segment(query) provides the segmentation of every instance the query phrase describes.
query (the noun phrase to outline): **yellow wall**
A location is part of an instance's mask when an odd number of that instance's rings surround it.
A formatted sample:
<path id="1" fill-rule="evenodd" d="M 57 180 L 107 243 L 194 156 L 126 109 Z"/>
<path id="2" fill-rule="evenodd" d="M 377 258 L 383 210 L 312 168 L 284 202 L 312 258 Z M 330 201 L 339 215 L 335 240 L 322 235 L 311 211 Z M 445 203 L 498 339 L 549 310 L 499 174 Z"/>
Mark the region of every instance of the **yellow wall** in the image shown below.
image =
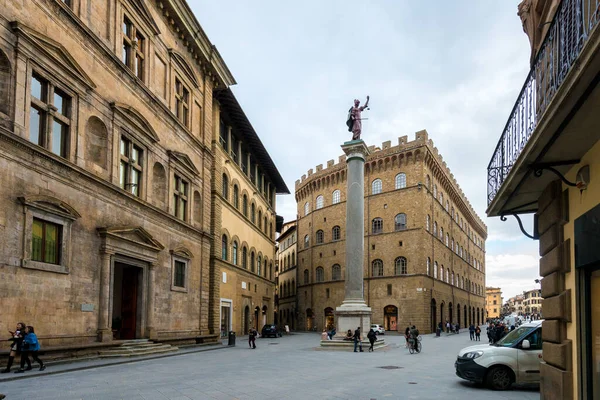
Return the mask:
<path id="1" fill-rule="evenodd" d="M 587 211 L 599 204 L 600 200 L 600 140 L 581 158 L 580 164 L 574 165 L 566 175 L 567 180 L 575 182 L 577 173 L 582 166 L 590 165 L 590 177 L 591 183 L 588 183 L 588 188 L 581 192 L 576 188 L 570 188 L 563 184 L 563 190 L 569 188 L 569 221 L 564 227 L 564 237 L 565 241 L 570 239 L 571 272 L 566 274 L 566 289 L 570 289 L 572 294 L 571 308 L 572 322 L 567 324 L 567 338 L 573 341 L 573 372 L 574 380 L 573 384 L 574 392 L 574 398 L 577 398 L 579 379 L 578 363 L 579 353 L 578 346 L 576 316 L 577 316 L 576 303 L 575 259 L 574 242 L 574 221 Z"/>

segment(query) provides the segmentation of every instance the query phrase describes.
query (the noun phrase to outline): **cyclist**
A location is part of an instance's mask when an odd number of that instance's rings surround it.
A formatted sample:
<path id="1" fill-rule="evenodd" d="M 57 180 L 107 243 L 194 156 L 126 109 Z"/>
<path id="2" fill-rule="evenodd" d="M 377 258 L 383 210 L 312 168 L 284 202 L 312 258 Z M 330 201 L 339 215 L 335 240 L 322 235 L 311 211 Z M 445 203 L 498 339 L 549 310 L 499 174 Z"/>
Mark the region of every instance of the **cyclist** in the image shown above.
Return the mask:
<path id="1" fill-rule="evenodd" d="M 419 330 L 414 326 L 416 325 L 412 325 L 410 329 L 410 335 L 412 343 L 413 349 L 417 350 L 418 348 L 418 342 Z"/>

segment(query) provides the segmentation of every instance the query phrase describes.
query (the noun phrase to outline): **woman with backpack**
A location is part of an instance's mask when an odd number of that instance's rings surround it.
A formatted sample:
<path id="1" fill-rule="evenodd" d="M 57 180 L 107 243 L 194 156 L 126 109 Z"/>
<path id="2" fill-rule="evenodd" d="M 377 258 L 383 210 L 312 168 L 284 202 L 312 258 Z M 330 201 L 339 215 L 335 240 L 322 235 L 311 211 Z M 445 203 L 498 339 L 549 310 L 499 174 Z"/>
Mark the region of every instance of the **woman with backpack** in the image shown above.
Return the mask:
<path id="1" fill-rule="evenodd" d="M 22 373 L 32 369 L 31 362 L 29 356 L 31 353 L 32 359 L 40 365 L 39 370 L 41 371 L 45 370 L 45 366 L 43 362 L 39 359 L 38 354 L 40 347 L 39 342 L 35 333 L 34 332 L 34 326 L 27 326 L 24 333 L 23 340 L 23 346 L 20 363 L 20 369 L 14 372 L 17 373 Z M 25 363 L 27 363 L 27 369 L 24 368 Z"/>
<path id="2" fill-rule="evenodd" d="M 373 352 L 374 350 L 374 344 L 376 340 L 376 334 L 374 330 L 372 329 L 370 329 L 369 334 L 368 332 L 367 337 L 370 343 L 370 346 L 368 351 Z"/>
<path id="3" fill-rule="evenodd" d="M 475 329 L 475 339 L 476 341 L 480 341 L 481 329 L 478 325 Z"/>

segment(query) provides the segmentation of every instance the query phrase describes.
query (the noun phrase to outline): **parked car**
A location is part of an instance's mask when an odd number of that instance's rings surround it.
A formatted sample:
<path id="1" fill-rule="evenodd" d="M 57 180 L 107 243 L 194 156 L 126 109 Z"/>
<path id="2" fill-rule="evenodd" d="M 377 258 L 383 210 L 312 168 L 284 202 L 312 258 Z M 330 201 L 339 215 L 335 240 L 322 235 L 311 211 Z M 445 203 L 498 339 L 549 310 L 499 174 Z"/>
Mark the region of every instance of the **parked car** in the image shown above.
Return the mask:
<path id="1" fill-rule="evenodd" d="M 376 334 L 385 334 L 385 330 L 382 325 L 376 324 L 371 324 L 371 329 L 373 329 Z"/>
<path id="2" fill-rule="evenodd" d="M 278 335 L 278 331 L 276 325 L 270 324 L 268 324 L 263 326 L 261 333 L 261 337 L 277 337 Z"/>
<path id="3" fill-rule="evenodd" d="M 456 375 L 463 379 L 477 383 L 484 383 L 496 390 L 506 390 L 514 383 L 540 383 L 540 362 L 542 358 L 542 320 L 537 320 L 520 326 L 495 343 L 467 347 L 461 350 L 455 363 Z"/>

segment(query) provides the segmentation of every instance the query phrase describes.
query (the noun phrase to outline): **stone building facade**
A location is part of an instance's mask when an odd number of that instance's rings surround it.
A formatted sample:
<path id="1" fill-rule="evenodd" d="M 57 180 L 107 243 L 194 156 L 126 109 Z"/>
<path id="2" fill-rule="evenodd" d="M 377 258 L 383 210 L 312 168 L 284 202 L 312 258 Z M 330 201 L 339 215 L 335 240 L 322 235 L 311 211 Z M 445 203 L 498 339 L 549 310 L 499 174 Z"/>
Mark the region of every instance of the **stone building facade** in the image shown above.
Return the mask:
<path id="1" fill-rule="evenodd" d="M 286 325 L 292 330 L 297 329 L 296 316 L 298 308 L 296 293 L 296 284 L 298 280 L 297 273 L 297 238 L 296 221 L 292 221 L 284 224 L 283 231 L 277 240 L 278 244 L 278 250 L 277 254 L 278 262 L 277 293 L 277 322 L 282 327 Z"/>
<path id="2" fill-rule="evenodd" d="M 543 360 L 540 365 L 540 394 L 542 399 L 592 399 L 600 397 L 600 381 L 598 377 L 600 361 L 600 317 L 600 247 L 597 242 L 600 229 L 600 144 L 600 116 L 596 111 L 600 106 L 600 9 L 598 0 L 523 0 L 519 6 L 519 14 L 531 45 L 531 68 L 511 111 L 488 166 L 488 216 L 515 217 L 524 235 L 539 242 L 541 293 L 543 300 L 542 348 Z M 521 214 L 534 214 L 533 230 L 524 228 L 520 219 Z"/>
<path id="3" fill-rule="evenodd" d="M 499 318 L 502 312 L 502 304 L 503 306 L 502 293 L 501 288 L 486 287 L 486 319 L 494 319 Z"/>
<path id="4" fill-rule="evenodd" d="M 483 323 L 485 315 L 485 242 L 488 229 L 474 211 L 425 130 L 419 131 L 414 141 L 409 142 L 406 136 L 399 138 L 397 146 L 385 141 L 380 148 L 371 147 L 365 166 L 365 227 L 364 298 L 373 311 L 372 322 L 384 325 L 385 329 L 402 331 L 410 323 L 415 324 L 424 332 L 431 332 L 439 322 L 449 320 L 462 326 L 471 323 Z M 297 230 L 298 234 L 297 269 L 298 325 L 300 329 L 323 329 L 334 324 L 334 310 L 344 299 L 345 258 L 346 178 L 345 156 L 341 156 L 338 163 L 329 160 L 325 169 L 320 165 L 296 182 L 295 193 L 298 209 Z"/>
<path id="5" fill-rule="evenodd" d="M 219 330 L 222 273 L 210 256 L 219 252 L 222 228 L 230 229 L 224 212 L 214 205 L 213 189 L 221 185 L 223 155 L 215 151 L 222 104 L 235 80 L 184 0 L 145 1 L 137 0 L 20 0 L 1 1 L 0 30 L 0 177 L 4 190 L 0 191 L 0 293 L 2 308 L 0 326 L 7 330 L 20 320 L 33 324 L 45 347 L 134 338 L 160 339 L 214 337 Z M 254 230 L 254 236 L 263 236 L 263 243 L 253 245 L 273 260 L 274 236 Z M 254 188 L 264 199 L 261 205 L 271 220 L 275 204 Z M 261 146 L 250 146 L 251 150 L 266 153 Z M 243 187 L 252 192 L 251 185 L 245 181 Z M 236 232 L 250 242 L 257 240 Z M 267 176 L 274 176 L 269 164 Z"/>
<path id="6" fill-rule="evenodd" d="M 211 258 L 211 269 L 214 273 L 215 285 L 220 285 L 220 300 L 218 304 L 221 324 L 221 336 L 232 330 L 240 334 L 246 334 L 251 327 L 260 331 L 265 324 L 274 322 L 275 308 L 275 237 L 277 229 L 276 194 L 289 194 L 287 187 L 270 157 L 231 91 L 227 89 L 216 93 L 215 97 L 212 151 L 215 158 L 212 180 L 213 186 L 211 202 L 213 219 L 211 232 L 216 241 Z"/>

